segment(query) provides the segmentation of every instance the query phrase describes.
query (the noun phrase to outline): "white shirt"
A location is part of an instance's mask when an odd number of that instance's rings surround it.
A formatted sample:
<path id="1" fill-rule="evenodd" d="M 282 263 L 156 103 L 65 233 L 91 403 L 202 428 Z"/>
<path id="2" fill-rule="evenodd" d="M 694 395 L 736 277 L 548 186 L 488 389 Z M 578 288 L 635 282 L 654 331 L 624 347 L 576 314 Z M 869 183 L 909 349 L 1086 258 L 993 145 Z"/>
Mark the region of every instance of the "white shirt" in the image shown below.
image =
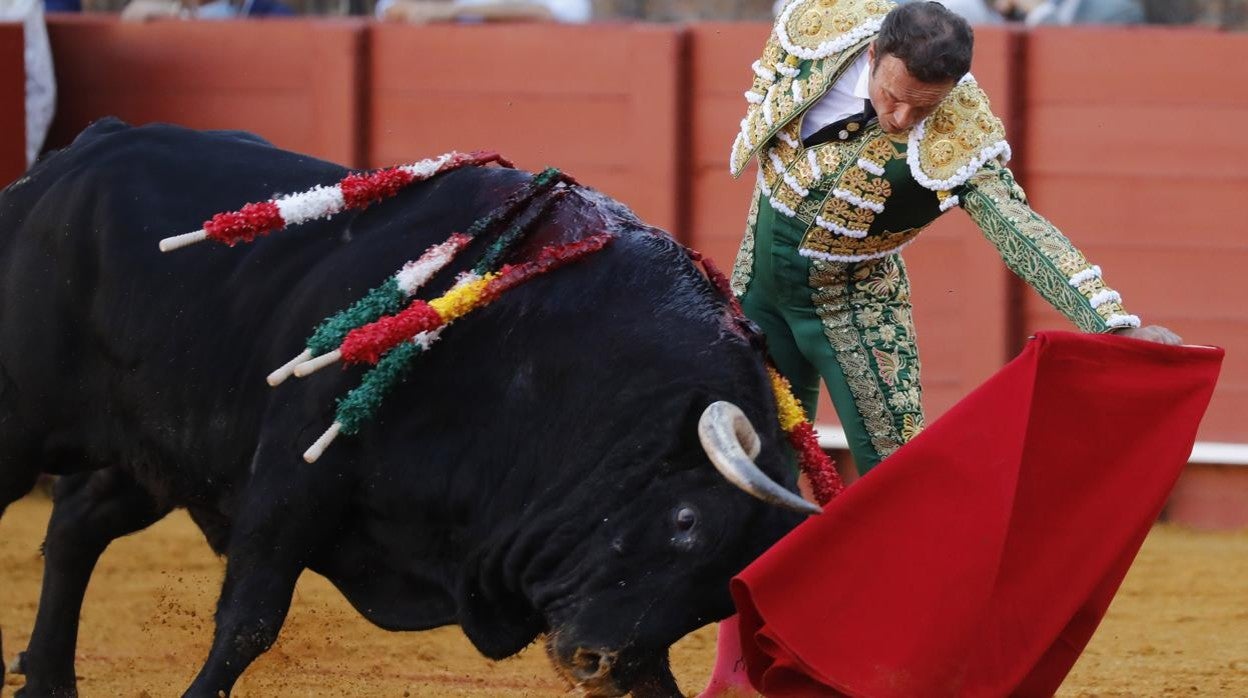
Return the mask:
<path id="1" fill-rule="evenodd" d="M 803 119 L 800 136 L 804 140 L 827 125 L 863 111 L 864 101 L 869 98 L 870 63 L 868 53 L 864 51 L 861 56 L 850 65 L 827 93 L 817 102 L 807 110 Z"/>

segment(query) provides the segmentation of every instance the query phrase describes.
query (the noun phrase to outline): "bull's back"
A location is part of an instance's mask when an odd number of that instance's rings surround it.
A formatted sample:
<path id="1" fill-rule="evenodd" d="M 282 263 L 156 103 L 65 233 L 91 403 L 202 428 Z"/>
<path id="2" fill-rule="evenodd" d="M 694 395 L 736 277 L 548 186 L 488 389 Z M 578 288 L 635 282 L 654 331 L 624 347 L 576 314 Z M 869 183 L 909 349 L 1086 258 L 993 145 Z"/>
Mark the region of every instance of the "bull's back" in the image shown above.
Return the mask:
<path id="1" fill-rule="evenodd" d="M 429 245 L 466 226 L 529 175 L 515 171 L 470 168 L 412 187 L 367 211 L 304 224 L 235 248 L 211 243 L 167 254 L 158 251 L 160 238 L 194 230 L 215 213 L 339 180 L 345 168 L 275 148 L 248 134 L 192 131 L 164 124 L 132 128 L 114 120 L 97 123 L 0 196 L 0 388 L 0 422 L 43 449 L 112 462 L 178 461 L 180 470 L 196 473 L 246 467 L 267 414 L 291 414 L 321 428 L 325 411 L 359 376 L 334 370 L 272 390 L 265 385 L 264 374 L 302 350 L 304 339 L 320 320 L 354 302 Z M 282 427 L 293 442 L 308 436 L 288 424 Z"/>
<path id="2" fill-rule="evenodd" d="M 122 458 L 139 441 L 155 442 L 148 450 L 173 451 L 204 446 L 203 430 L 189 425 L 218 425 L 214 439 L 236 437 L 239 428 L 263 402 L 263 348 L 274 339 L 268 301 L 280 307 L 284 295 L 303 281 L 311 257 L 324 251 L 325 243 L 240 246 L 232 249 L 213 245 L 166 255 L 158 251 L 159 238 L 196 229 L 214 213 L 341 178 L 342 167 L 273 148 L 252 135 L 225 132 L 197 133 L 167 125 L 132 128 L 112 120 L 95 124 L 66 149 L 53 155 L 0 195 L 0 367 L 4 383 L 0 409 L 46 452 L 77 451 Z"/>

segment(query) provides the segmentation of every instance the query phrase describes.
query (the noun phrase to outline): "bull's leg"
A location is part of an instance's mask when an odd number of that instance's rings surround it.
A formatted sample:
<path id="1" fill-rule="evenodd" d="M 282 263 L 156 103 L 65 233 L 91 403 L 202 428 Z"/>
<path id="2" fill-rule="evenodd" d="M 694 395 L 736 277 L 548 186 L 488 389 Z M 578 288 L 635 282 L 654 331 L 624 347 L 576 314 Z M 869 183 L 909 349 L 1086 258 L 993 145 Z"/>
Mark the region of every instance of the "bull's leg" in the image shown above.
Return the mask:
<path id="1" fill-rule="evenodd" d="M 185 695 L 206 698 L 228 695 L 237 679 L 249 665 L 275 643 L 288 611 L 296 582 L 316 548 L 336 524 L 335 493 L 332 483 L 315 492 L 314 475 L 306 471 L 249 484 L 247 500 L 240 506 L 231 530 L 226 574 L 216 613 L 216 629 L 210 653 L 202 669 Z M 258 478 L 270 476 L 261 465 Z"/>
<path id="2" fill-rule="evenodd" d="M 9 505 L 26 494 L 35 486 L 39 473 L 38 469 L 30 466 L 33 460 L 24 455 L 30 450 L 17 447 L 17 442 L 23 440 L 20 434 L 21 430 L 10 426 L 13 421 L 11 414 L 12 408 L 4 399 L 7 376 L 0 364 L 0 425 L 4 426 L 0 430 L 0 518 L 2 518 Z M 4 653 L 2 635 L 0 635 L 0 692 L 2 692 L 9 666 Z M 13 668 L 20 668 L 16 659 Z"/>
<path id="3" fill-rule="evenodd" d="M 29 462 L 19 458 L 12 458 L 0 451 L 0 516 L 1 518 L 9 505 L 24 496 L 33 489 L 37 481 L 39 474 L 38 468 L 30 467 Z"/>
<path id="4" fill-rule="evenodd" d="M 34 629 L 26 652 L 20 655 L 17 663 L 26 676 L 26 684 L 18 695 L 41 696 L 76 696 L 74 657 L 82 601 L 95 564 L 107 546 L 115 539 L 142 529 L 161 519 L 168 511 L 126 473 L 117 467 L 104 470 L 62 477 L 54 488 L 54 504 L 44 544 L 44 571 L 40 601 Z"/>
<path id="5" fill-rule="evenodd" d="M 288 611 L 296 580 L 304 567 L 286 561 L 279 562 L 271 559 L 253 559 L 247 563 L 236 563 L 232 552 L 216 616 L 216 630 L 208 659 L 185 696 L 214 697 L 228 695 L 240 675 L 253 661 L 270 648 L 277 638 Z"/>

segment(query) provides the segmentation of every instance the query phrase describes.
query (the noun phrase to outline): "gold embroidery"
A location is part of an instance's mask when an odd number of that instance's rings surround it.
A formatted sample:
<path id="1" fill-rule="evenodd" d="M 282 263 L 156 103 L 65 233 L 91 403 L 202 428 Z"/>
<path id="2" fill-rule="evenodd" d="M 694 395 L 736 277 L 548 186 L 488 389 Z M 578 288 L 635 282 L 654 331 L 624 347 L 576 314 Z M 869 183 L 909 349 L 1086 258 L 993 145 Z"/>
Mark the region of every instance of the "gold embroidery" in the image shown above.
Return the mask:
<path id="1" fill-rule="evenodd" d="M 909 287 L 900 258 L 893 256 L 872 263 L 851 265 L 812 260 L 809 278 L 813 303 L 822 323 L 825 335 L 834 351 L 873 447 L 882 458 L 888 456 L 922 429 L 923 421 L 918 361 L 909 309 Z"/>
<path id="2" fill-rule="evenodd" d="M 866 201 L 883 205 L 891 194 L 891 184 L 884 178 L 870 176 L 866 171 L 855 166 L 847 170 L 838 183 L 838 187 Z"/>
<path id="3" fill-rule="evenodd" d="M 790 77 L 784 77 L 777 82 L 774 93 L 774 103 L 772 107 L 773 117 L 773 128 L 783 123 L 788 125 L 796 111 L 797 104 L 792 96 L 792 86 L 794 79 Z"/>
<path id="4" fill-rule="evenodd" d="M 908 442 L 918 435 L 924 429 L 923 414 L 906 414 L 903 418 L 902 437 L 904 442 Z"/>
<path id="5" fill-rule="evenodd" d="M 824 0 L 795 0 L 804 7 L 794 7 L 785 26 L 775 25 L 758 64 L 766 77 L 753 74 L 751 91 L 765 101 L 766 105 L 753 103 L 748 107 L 742 129 L 748 144 L 738 140 L 732 149 L 730 171 L 737 177 L 746 169 L 749 159 L 768 146 L 775 131 L 797 118 L 804 108 L 818 100 L 871 40 L 872 36 L 865 36 L 837 51 L 831 51 L 832 43 L 870 19 L 881 17 L 893 7 L 892 3 L 884 0 L 840 0 L 829 5 L 820 5 Z M 820 58 L 810 62 L 806 77 L 798 79 L 775 72 L 779 64 L 801 69 L 803 65 L 800 57 L 787 52 L 782 41 L 782 34 L 802 47 L 809 43 L 811 50 L 827 47 L 828 51 L 817 51 Z M 794 99 L 791 88 L 795 82 L 801 85 L 801 100 Z M 771 100 L 765 99 L 770 90 Z"/>
<path id="6" fill-rule="evenodd" d="M 812 187 L 818 185 L 818 181 L 815 178 L 808 159 L 799 153 L 789 169 L 790 173 L 796 181 L 808 190 Z"/>
<path id="7" fill-rule="evenodd" d="M 853 205 L 841 199 L 833 198 L 828 200 L 824 208 L 824 215 L 825 219 L 854 231 L 867 232 L 876 215 L 870 210 Z"/>
<path id="8" fill-rule="evenodd" d="M 872 354 L 876 361 L 881 379 L 888 387 L 896 387 L 901 379 L 900 372 L 903 367 L 902 358 L 895 352 L 891 353 L 872 348 Z M 878 332 L 871 335 L 882 340 L 883 334 Z"/>
<path id="9" fill-rule="evenodd" d="M 759 211 L 760 191 L 756 185 L 754 189 L 745 229 L 734 263 L 730 279 L 730 289 L 737 298 L 744 297 L 751 279 L 754 260 L 755 233 Z"/>
<path id="10" fill-rule="evenodd" d="M 858 282 L 858 287 L 877 297 L 893 297 L 901 288 L 902 281 L 900 269 L 897 265 L 877 265 L 883 268 L 883 272 L 874 274 Z"/>
<path id="11" fill-rule="evenodd" d="M 953 119 L 951 114 L 947 112 L 937 112 L 932 115 L 929 122 L 929 127 L 936 133 L 944 135 L 952 134 L 956 129 L 956 123 Z"/>
<path id="12" fill-rule="evenodd" d="M 832 233 L 816 225 L 809 229 L 801 244 L 801 249 L 839 257 L 859 259 L 867 259 L 896 250 L 910 241 L 921 232 L 922 228 L 912 228 L 897 232 L 886 232 L 858 239 Z"/>
<path id="13" fill-rule="evenodd" d="M 765 46 L 761 57 L 760 62 L 766 69 L 774 71 L 776 65 L 786 60 L 787 55 L 783 48 L 776 42 L 768 42 Z"/>
<path id="14" fill-rule="evenodd" d="M 772 206 L 786 215 L 791 211 L 808 227 L 801 248 L 846 259 L 874 258 L 891 252 L 912 239 L 922 227 L 875 234 L 870 231 L 877 215 L 873 210 L 838 197 L 831 190 L 840 189 L 870 204 L 885 205 L 892 193 L 892 184 L 885 178 L 871 175 L 856 165 L 860 159 L 872 158 L 881 167 L 899 154 L 893 140 L 885 136 L 869 134 L 859 141 L 845 143 L 829 142 L 808 150 L 791 147 L 785 140 L 795 142 L 800 125 L 793 121 L 781 131 L 787 138 L 776 138 L 768 152 L 759 158 L 764 180 L 777 206 Z M 807 156 L 811 151 L 818 162 L 820 177 L 816 177 Z M 808 191 L 804 198 L 798 189 Z"/>
<path id="15" fill-rule="evenodd" d="M 778 201 L 791 211 L 796 212 L 805 199 L 796 191 L 782 178 L 782 177 L 772 186 L 773 192 L 772 198 Z"/>
<path id="16" fill-rule="evenodd" d="M 860 158 L 867 160 L 881 167 L 883 167 L 897 155 L 896 151 L 891 140 L 886 135 L 882 135 L 869 142 L 859 155 Z"/>
<path id="17" fill-rule="evenodd" d="M 973 177 L 962 197 L 964 208 L 985 235 L 998 249 L 1007 265 L 1051 304 L 1083 331 L 1098 332 L 1107 330 L 1107 320 L 1114 314 L 1126 314 L 1120 302 L 1112 300 L 1094 309 L 1089 300 L 1108 289 L 1100 278 L 1089 279 L 1075 288 L 1068 283 L 1071 277 L 1089 267 L 1087 260 L 1061 232 L 1027 206 L 1023 193 L 1006 168 L 991 163 Z"/>
<path id="18" fill-rule="evenodd" d="M 967 166 L 973 163 L 985 150 L 1001 146 L 1005 139 L 1004 127 L 998 118 L 992 114 L 987 97 L 973 80 L 957 85 L 925 122 L 923 134 L 918 146 L 920 168 L 922 173 L 933 180 L 943 181 L 953 179 Z"/>
<path id="19" fill-rule="evenodd" d="M 761 179 L 765 183 L 767 190 L 774 191 L 775 185 L 779 178 L 778 172 L 771 158 L 765 156 L 759 158 L 759 167 Z"/>
<path id="20" fill-rule="evenodd" d="M 943 139 L 930 144 L 926 152 L 926 160 L 937 169 L 944 170 L 953 161 L 957 151 L 952 141 Z"/>
<path id="21" fill-rule="evenodd" d="M 840 0 L 832 3 L 827 0 L 794 0 L 802 5 L 793 9 L 784 28 L 793 45 L 803 49 L 817 50 L 827 43 L 835 40 L 872 19 L 880 17 L 892 9 L 893 3 L 880 0 Z"/>
<path id="22" fill-rule="evenodd" d="M 816 158 L 825 178 L 835 173 L 841 164 L 841 155 L 839 149 L 834 147 L 816 148 Z"/>

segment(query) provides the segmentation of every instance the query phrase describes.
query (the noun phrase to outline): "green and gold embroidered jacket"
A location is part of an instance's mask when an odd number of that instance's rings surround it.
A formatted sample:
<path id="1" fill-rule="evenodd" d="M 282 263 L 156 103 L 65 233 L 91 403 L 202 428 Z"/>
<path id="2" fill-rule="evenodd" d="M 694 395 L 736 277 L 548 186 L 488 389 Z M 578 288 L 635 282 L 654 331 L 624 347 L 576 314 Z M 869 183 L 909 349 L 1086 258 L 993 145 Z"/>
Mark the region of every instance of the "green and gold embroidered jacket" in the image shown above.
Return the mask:
<path id="1" fill-rule="evenodd" d="M 1100 267 L 1092 266 L 1064 235 L 1029 207 L 1024 194 L 1005 165 L 1011 152 L 1000 120 L 992 113 L 988 98 L 970 75 L 962 80 L 930 116 L 907 134 L 887 135 L 874 120 L 850 138 L 805 148 L 800 141 L 802 119 L 809 108 L 822 98 L 875 38 L 885 15 L 895 6 L 890 0 L 792 0 L 779 15 L 760 59 L 753 64 L 755 79 L 745 95 L 749 106 L 731 152 L 730 169 L 738 177 L 756 156 L 759 164 L 758 190 L 778 213 L 801 221 L 806 229 L 799 250 L 803 256 L 837 262 L 861 262 L 897 253 L 946 210 L 961 205 L 1000 252 L 1008 265 L 1083 331 L 1101 331 L 1140 324 L 1138 319 L 1124 311 L 1119 294 L 1103 284 Z"/>

